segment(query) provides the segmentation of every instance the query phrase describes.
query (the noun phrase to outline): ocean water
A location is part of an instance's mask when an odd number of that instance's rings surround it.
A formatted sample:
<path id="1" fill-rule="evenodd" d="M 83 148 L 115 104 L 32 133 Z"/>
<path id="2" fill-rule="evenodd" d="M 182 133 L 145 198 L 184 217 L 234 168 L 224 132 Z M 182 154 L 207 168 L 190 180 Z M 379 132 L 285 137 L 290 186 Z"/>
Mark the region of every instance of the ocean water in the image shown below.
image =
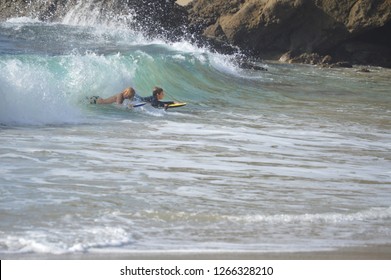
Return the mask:
<path id="1" fill-rule="evenodd" d="M 252 71 L 238 68 L 234 56 L 217 54 L 206 48 L 198 47 L 184 40 L 176 42 L 147 38 L 141 33 L 107 23 L 85 22 L 72 13 L 61 23 L 45 23 L 29 18 L 15 18 L 0 24 L 0 256 L 31 254 L 77 254 L 152 251 L 241 251 L 278 252 L 330 250 L 346 247 L 391 244 L 391 70 L 369 66 L 370 73 L 359 72 L 357 67 L 350 69 L 326 69 L 315 66 L 282 64 L 268 61 L 258 64 L 269 71 Z M 90 105 L 85 100 L 87 96 L 98 95 L 106 98 L 132 85 L 140 95 L 148 96 L 155 85 L 163 87 L 167 94 L 166 99 L 187 102 L 187 106 L 165 111 L 146 106 L 132 109 L 110 105 Z"/>

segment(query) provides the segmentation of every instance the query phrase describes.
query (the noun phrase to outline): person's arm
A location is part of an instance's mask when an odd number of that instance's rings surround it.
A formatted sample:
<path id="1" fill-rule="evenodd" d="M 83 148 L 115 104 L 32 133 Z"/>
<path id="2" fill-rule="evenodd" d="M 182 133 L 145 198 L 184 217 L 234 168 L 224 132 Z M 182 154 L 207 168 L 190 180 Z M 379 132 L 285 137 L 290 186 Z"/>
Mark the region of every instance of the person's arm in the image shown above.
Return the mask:
<path id="1" fill-rule="evenodd" d="M 172 101 L 157 101 L 159 102 L 159 106 L 157 107 L 167 109 L 168 107 L 168 105 L 176 103 Z"/>
<path id="2" fill-rule="evenodd" d="M 151 105 L 156 108 L 168 108 L 166 107 L 170 104 L 172 104 L 175 102 L 169 101 L 160 101 L 156 99 L 154 99 L 153 101 L 152 99 Z"/>
<path id="3" fill-rule="evenodd" d="M 115 95 L 105 99 L 101 98 L 98 99 L 96 103 L 101 104 L 111 104 L 115 102 L 117 102 L 118 95 L 121 95 L 119 94 L 118 94 L 116 95 Z"/>
<path id="4" fill-rule="evenodd" d="M 115 102 L 119 105 L 121 105 L 122 104 L 124 99 L 123 96 L 123 92 L 120 93 L 115 96 Z"/>

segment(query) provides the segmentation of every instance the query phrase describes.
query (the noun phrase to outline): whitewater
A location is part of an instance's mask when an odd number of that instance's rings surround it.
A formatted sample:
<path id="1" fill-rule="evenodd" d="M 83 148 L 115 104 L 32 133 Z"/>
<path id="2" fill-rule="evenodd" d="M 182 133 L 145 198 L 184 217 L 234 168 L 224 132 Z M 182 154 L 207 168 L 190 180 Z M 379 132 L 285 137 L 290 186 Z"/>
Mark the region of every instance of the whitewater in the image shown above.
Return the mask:
<path id="1" fill-rule="evenodd" d="M 389 245 L 391 238 L 391 70 L 369 66 L 370 73 L 359 72 L 360 67 L 327 69 L 316 66 L 284 64 L 272 61 L 257 62 L 266 72 L 238 68 L 237 55 L 223 55 L 183 40 L 172 42 L 158 38 L 147 38 L 144 34 L 109 23 L 84 22 L 71 13 L 60 23 L 46 23 L 30 18 L 16 18 L 0 23 L 0 257 L 51 254 L 56 255 L 125 252 L 171 251 L 192 252 L 291 252 L 329 250 L 356 246 Z M 187 102 L 185 107 L 165 111 L 147 106 L 131 109 L 114 105 L 92 105 L 85 101 L 87 97 L 95 95 L 108 97 L 130 86 L 134 87 L 139 95 L 148 96 L 155 85 L 164 88 L 167 100 Z"/>

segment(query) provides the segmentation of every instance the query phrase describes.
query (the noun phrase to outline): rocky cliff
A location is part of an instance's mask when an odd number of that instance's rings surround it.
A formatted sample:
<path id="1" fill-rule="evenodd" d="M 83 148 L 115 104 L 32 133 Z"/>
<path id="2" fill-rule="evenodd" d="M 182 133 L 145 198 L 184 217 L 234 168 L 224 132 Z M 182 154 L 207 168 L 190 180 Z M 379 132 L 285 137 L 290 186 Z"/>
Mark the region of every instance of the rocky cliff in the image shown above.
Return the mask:
<path id="1" fill-rule="evenodd" d="M 257 57 L 270 58 L 280 58 L 285 61 L 292 61 L 312 63 L 321 63 L 344 60 L 359 64 L 370 64 L 391 67 L 391 0 L 235 0 L 231 1 L 219 0 L 194 0 L 188 7 L 191 29 L 218 43 L 225 42 L 241 47 Z"/>
<path id="2" fill-rule="evenodd" d="M 187 36 L 201 41 L 205 40 L 210 42 L 221 51 L 226 51 L 228 46 L 237 46 L 246 53 L 259 58 L 280 59 L 287 62 L 295 62 L 331 64 L 340 61 L 348 61 L 340 65 L 359 64 L 367 64 L 391 67 L 391 0 L 229 0 L 194 0 L 184 8 L 176 4 L 174 0 L 41 0 L 35 1 L 25 0 L 0 0 L 0 20 L 18 16 L 28 16 L 47 21 L 62 21 L 77 17 L 74 11 L 83 10 L 83 15 L 91 18 L 92 22 L 117 22 L 135 29 L 140 29 L 150 36 L 162 35 L 171 39 Z"/>

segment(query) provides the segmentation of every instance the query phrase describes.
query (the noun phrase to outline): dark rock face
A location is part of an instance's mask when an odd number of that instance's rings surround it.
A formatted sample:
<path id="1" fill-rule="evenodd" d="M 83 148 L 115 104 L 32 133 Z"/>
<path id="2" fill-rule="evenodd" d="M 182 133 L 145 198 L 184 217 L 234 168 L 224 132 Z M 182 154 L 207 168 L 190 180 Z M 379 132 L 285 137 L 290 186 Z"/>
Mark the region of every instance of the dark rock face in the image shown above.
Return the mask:
<path id="1" fill-rule="evenodd" d="M 47 21 L 61 21 L 73 11 L 79 9 L 84 9 L 84 16 L 88 16 L 89 11 L 101 22 L 120 22 L 133 29 L 142 30 L 146 35 L 163 37 L 172 40 L 185 36 L 200 43 L 211 43 L 214 48 L 223 52 L 234 52 L 239 48 L 246 54 L 257 58 L 278 59 L 288 62 L 297 62 L 328 65 L 336 65 L 337 62 L 346 61 L 350 64 L 377 65 L 391 68 L 391 0 L 225 0 L 194 0 L 185 8 L 176 4 L 174 0 L 61 0 L 1 0 L 0 5 L 0 20 L 20 16 L 27 16 Z"/>
<path id="2" fill-rule="evenodd" d="M 222 0 L 194 0 L 189 7 L 191 29 L 196 32 L 200 32 L 206 37 L 218 42 L 224 41 L 240 47 L 259 57 L 270 58 L 277 58 L 288 51 L 293 58 L 306 53 L 315 53 L 321 56 L 331 55 L 333 60 L 348 60 L 353 63 L 364 64 L 373 64 L 387 67 L 391 67 L 391 27 L 391 0 L 385 0 L 246 0 L 226 1 Z"/>

